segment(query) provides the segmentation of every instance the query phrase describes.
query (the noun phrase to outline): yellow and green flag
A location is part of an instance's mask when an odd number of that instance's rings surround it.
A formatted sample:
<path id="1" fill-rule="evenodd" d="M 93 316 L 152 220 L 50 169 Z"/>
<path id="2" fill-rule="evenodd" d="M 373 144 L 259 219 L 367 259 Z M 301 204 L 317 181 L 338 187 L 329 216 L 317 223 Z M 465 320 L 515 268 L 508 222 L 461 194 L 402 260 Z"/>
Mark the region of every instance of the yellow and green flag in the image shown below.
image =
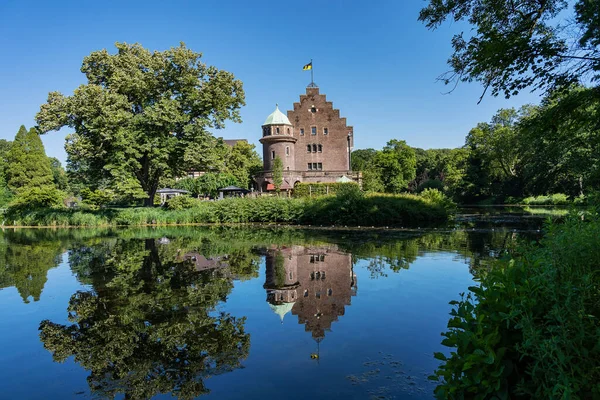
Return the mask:
<path id="1" fill-rule="evenodd" d="M 312 68 L 312 60 L 310 63 L 306 64 L 303 68 L 303 70 L 311 70 Z"/>

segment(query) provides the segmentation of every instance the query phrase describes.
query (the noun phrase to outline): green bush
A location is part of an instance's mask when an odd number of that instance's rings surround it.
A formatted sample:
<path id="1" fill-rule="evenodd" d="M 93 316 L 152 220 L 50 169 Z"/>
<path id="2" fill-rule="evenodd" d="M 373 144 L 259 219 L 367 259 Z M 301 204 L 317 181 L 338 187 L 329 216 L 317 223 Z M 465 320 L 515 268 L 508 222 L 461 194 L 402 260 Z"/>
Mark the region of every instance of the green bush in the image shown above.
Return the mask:
<path id="1" fill-rule="evenodd" d="M 60 208 L 64 207 L 63 199 L 67 196 L 53 186 L 43 186 L 39 187 L 30 187 L 22 189 L 22 191 L 17 194 L 9 204 L 8 211 L 9 214 L 22 210 L 31 209 L 54 208 Z"/>
<path id="2" fill-rule="evenodd" d="M 173 197 L 166 201 L 166 207 L 170 210 L 179 210 L 188 209 L 196 206 L 199 204 L 199 200 L 185 195 Z"/>
<path id="3" fill-rule="evenodd" d="M 432 378 L 441 381 L 434 392 L 439 399 L 460 398 L 487 399 L 495 398 L 584 399 L 600 398 L 600 344 L 600 220 L 596 214 L 589 221 L 574 212 L 561 224 L 548 224 L 546 234 L 539 247 L 530 246 L 523 249 L 513 259 L 501 262 L 479 277 L 480 286 L 469 288 L 470 293 L 459 301 L 450 302 L 454 305 L 443 344 L 453 349 L 449 357 L 439 352 L 434 355 L 443 362 Z"/>
<path id="4" fill-rule="evenodd" d="M 299 183 L 294 186 L 293 194 L 292 194 L 294 198 L 317 197 L 327 195 L 335 195 L 338 191 L 348 189 L 352 190 L 356 189 L 360 190 L 358 184 L 354 182 L 340 182 L 338 183 Z"/>
<path id="5" fill-rule="evenodd" d="M 207 223 L 279 223 L 317 225 L 380 226 L 420 226 L 445 222 L 448 218 L 449 212 L 446 206 L 447 199 L 442 195 L 434 198 L 432 194 L 423 197 L 412 195 L 365 195 L 354 185 L 341 188 L 336 196 L 326 196 L 310 199 L 301 199 L 273 197 L 245 198 L 230 198 L 218 201 L 200 201 L 180 196 L 169 201 L 169 209 L 159 208 L 141 208 L 86 210 L 54 210 L 50 209 L 36 210 L 23 209 L 13 213 L 11 218 L 6 220 L 17 225 L 78 226 L 123 225 L 153 225 Z"/>
<path id="6" fill-rule="evenodd" d="M 436 189 L 442 192 L 444 191 L 444 183 L 438 179 L 429 179 L 429 180 L 422 182 L 417 188 L 417 193 L 419 193 L 427 189 Z"/>
<path id="7" fill-rule="evenodd" d="M 532 197 L 528 197 L 523 200 L 523 204 L 528 205 L 566 205 L 571 203 L 568 196 L 566 194 L 558 193 L 556 194 L 548 195 Z"/>

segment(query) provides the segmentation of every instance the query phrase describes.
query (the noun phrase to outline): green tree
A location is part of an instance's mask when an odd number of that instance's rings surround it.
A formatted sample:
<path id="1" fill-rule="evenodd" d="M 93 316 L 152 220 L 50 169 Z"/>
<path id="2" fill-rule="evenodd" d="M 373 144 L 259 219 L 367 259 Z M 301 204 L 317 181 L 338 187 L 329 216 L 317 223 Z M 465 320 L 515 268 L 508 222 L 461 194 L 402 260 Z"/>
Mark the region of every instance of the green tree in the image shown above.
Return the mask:
<path id="1" fill-rule="evenodd" d="M 4 207 L 5 205 L 9 203 L 12 197 L 12 194 L 7 185 L 6 176 L 6 172 L 8 164 L 7 156 L 11 146 L 12 146 L 12 142 L 0 138 L 0 208 Z"/>
<path id="2" fill-rule="evenodd" d="M 600 190 L 600 126 L 597 121 L 600 114 L 600 96 L 596 93 L 599 89 L 589 89 L 578 87 L 566 92 L 556 92 L 545 98 L 520 124 L 520 146 L 523 157 L 524 181 L 528 192 L 534 195 L 561 192 L 575 197 L 591 190 Z"/>
<path id="3" fill-rule="evenodd" d="M 75 133 L 67 137 L 66 149 L 72 169 L 84 175 L 92 185 L 106 183 L 120 193 L 145 199 L 145 205 L 151 206 L 161 177 L 180 177 L 189 169 L 209 171 L 223 162 L 219 141 L 209 133 L 208 128 L 222 128 L 227 120 L 240 121 L 239 108 L 245 104 L 242 83 L 230 73 L 200 62 L 201 54 L 191 51 L 182 43 L 177 47 L 161 52 L 152 52 L 137 44 L 116 43 L 117 54 L 110 54 L 105 50 L 97 51 L 84 58 L 81 70 L 86 74 L 87 84 L 80 86 L 70 98 L 57 92 L 50 93 L 46 104 L 42 105 L 36 119 L 43 133 L 67 126 L 73 128 Z"/>
<path id="4" fill-rule="evenodd" d="M 378 152 L 375 158 L 375 164 L 380 173 L 381 181 L 386 192 L 393 193 L 398 193 L 407 188 L 410 181 L 414 179 L 416 175 L 416 158 L 414 149 L 407 145 L 405 141 L 401 141 L 394 139 L 388 142 L 381 152 Z"/>
<path id="5" fill-rule="evenodd" d="M 252 175 L 253 175 L 262 170 L 262 161 L 255 149 L 255 145 L 242 141 L 238 141 L 231 149 L 226 161 L 226 168 L 228 172 L 234 176 L 241 187 L 248 189 L 250 185 Z"/>
<path id="6" fill-rule="evenodd" d="M 42 141 L 36 129 L 32 127 L 28 132 L 24 126 L 21 126 L 14 140 L 7 157 L 8 167 L 6 172 L 8 187 L 17 194 L 28 188 L 37 187 L 53 186 L 53 179 L 50 161 L 46 155 Z"/>
<path id="7" fill-rule="evenodd" d="M 356 150 L 351 153 L 351 166 L 352 170 L 357 171 L 365 171 L 373 167 L 376 155 L 378 151 L 374 149 L 371 148 L 367 149 L 362 149 Z"/>
<path id="8" fill-rule="evenodd" d="M 274 161 L 273 162 L 273 172 L 272 170 L 273 178 L 273 183 L 276 191 L 278 194 L 280 190 L 283 183 L 283 164 L 282 160 L 278 157 L 275 157 Z"/>
<path id="9" fill-rule="evenodd" d="M 353 151 L 351 156 L 352 170 L 362 172 L 362 190 L 369 192 L 383 192 L 385 189 L 381 177 L 381 172 L 376 165 L 376 158 L 379 151 L 370 148 L 368 149 L 361 149 Z"/>
<path id="10" fill-rule="evenodd" d="M 52 157 L 50 158 L 51 168 L 53 179 L 54 185 L 60 190 L 64 191 L 68 190 L 68 179 L 67 175 L 60 162 L 57 158 Z"/>
<path id="11" fill-rule="evenodd" d="M 461 81 L 468 82 L 475 80 L 481 82 L 485 88 L 482 98 L 490 88 L 492 95 L 504 94 L 507 98 L 528 87 L 546 90 L 560 86 L 564 87 L 578 81 L 589 79 L 593 81 L 600 78 L 600 13 L 597 0 L 579 0 L 572 2 L 561 0 L 526 0 L 522 1 L 504 0 L 495 1 L 479 0 L 430 0 L 429 5 L 421 10 L 419 17 L 431 30 L 437 28 L 447 19 L 458 21 L 466 20 L 476 28 L 466 37 L 463 32 L 452 37 L 454 52 L 448 61 L 451 70 L 440 78 L 447 84 L 456 84 Z M 569 24 L 563 23 L 558 16 L 573 4 L 574 21 Z"/>

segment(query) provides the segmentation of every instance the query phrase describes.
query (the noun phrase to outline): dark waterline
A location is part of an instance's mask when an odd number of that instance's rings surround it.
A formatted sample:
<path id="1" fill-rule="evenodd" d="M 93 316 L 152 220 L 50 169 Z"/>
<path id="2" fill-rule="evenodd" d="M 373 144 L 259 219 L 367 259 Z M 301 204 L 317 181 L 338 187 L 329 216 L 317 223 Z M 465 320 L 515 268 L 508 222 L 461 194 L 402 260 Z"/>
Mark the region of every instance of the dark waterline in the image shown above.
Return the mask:
<path id="1" fill-rule="evenodd" d="M 432 352 L 447 351 L 440 344 L 440 332 L 446 328 L 451 301 L 473 284 L 473 272 L 515 247 L 521 239 L 537 239 L 543 217 L 531 217 L 508 210 L 497 212 L 464 210 L 452 227 L 422 231 L 386 231 L 213 228 L 170 228 L 117 230 L 5 231 L 0 237 L 0 339 L 4 344 L 0 359 L 3 382 L 0 398 L 170 398 L 172 394 L 184 398 L 202 397 L 219 399 L 260 398 L 276 395 L 291 399 L 328 398 L 432 399 L 433 384 L 426 379 L 438 365 Z"/>

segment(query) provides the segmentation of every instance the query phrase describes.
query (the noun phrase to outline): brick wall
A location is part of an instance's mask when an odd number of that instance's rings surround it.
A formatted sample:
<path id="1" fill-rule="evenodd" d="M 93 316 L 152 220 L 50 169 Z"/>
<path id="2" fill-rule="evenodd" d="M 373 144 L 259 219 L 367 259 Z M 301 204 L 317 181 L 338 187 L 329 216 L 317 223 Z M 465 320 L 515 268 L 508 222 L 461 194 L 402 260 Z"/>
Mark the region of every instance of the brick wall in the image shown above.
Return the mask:
<path id="1" fill-rule="evenodd" d="M 348 139 L 348 134 L 353 132 L 353 128 L 346 123 L 346 118 L 340 117 L 340 111 L 333 108 L 332 102 L 327 101 L 326 96 L 319 93 L 319 88 L 306 88 L 306 94 L 300 95 L 300 102 L 294 103 L 292 111 L 288 111 L 287 115 L 294 128 L 294 137 L 298 139 L 295 145 L 295 169 L 299 171 L 308 171 L 308 163 L 321 163 L 323 171 L 344 171 L 349 170 Z M 312 151 L 313 144 L 317 145 L 317 152 Z M 312 134 L 312 127 L 316 128 L 316 135 Z M 307 152 L 307 145 L 311 145 L 311 152 Z M 318 145 L 322 145 L 322 151 L 318 152 Z M 351 137 L 350 146 L 354 145 Z M 327 135 L 323 130 L 327 128 Z M 300 134 L 303 128 L 304 135 Z"/>

